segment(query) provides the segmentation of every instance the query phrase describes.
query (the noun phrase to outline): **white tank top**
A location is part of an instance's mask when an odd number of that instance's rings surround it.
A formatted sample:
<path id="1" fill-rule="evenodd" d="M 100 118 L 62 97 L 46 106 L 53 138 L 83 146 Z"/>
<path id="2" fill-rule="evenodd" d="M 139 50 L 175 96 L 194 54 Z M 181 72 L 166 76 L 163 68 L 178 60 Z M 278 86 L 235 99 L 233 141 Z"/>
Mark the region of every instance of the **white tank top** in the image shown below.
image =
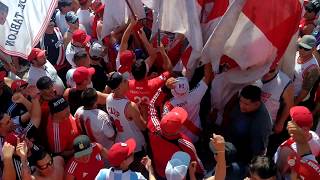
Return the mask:
<path id="1" fill-rule="evenodd" d="M 302 88 L 303 79 L 304 79 L 308 70 L 314 66 L 320 67 L 319 66 L 317 61 L 314 57 L 310 60 L 303 64 L 299 64 L 297 61 L 298 58 L 296 57 L 295 69 L 294 74 L 294 80 L 295 96 L 298 96 Z M 305 98 L 307 99 L 309 95 Z"/>
<path id="2" fill-rule="evenodd" d="M 126 106 L 131 102 L 127 99 L 118 99 L 113 97 L 115 93 L 111 93 L 107 98 L 106 103 L 106 108 L 111 120 L 112 120 L 117 130 L 117 134 L 116 137 L 115 142 L 124 142 L 130 138 L 134 138 L 136 142 L 136 148 L 135 152 L 138 152 L 142 150 L 142 149 L 145 145 L 145 140 L 143 135 L 141 131 L 134 122 L 133 120 L 129 120 L 125 115 Z"/>
<path id="3" fill-rule="evenodd" d="M 288 85 L 290 81 L 290 78 L 285 74 L 281 71 L 279 71 L 277 75 L 271 80 L 263 84 L 262 89 L 262 100 L 264 103 L 273 121 L 274 122 L 275 122 L 280 105 L 280 100 L 283 93 L 285 89 Z"/>

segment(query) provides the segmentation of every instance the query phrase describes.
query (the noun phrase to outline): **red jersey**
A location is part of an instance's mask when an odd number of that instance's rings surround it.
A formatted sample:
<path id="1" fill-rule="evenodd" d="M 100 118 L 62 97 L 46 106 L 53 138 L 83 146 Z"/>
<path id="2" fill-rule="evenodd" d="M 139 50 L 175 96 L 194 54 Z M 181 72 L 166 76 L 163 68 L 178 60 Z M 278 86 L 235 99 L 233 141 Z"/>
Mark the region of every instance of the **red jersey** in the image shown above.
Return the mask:
<path id="1" fill-rule="evenodd" d="M 66 174 L 68 174 L 74 176 L 76 180 L 81 180 L 79 179 L 88 180 L 92 180 L 96 177 L 100 170 L 104 168 L 104 163 L 101 156 L 101 152 L 102 148 L 100 144 L 96 143 L 92 143 L 92 153 L 91 153 L 89 162 L 84 163 L 82 162 L 77 161 L 75 158 L 72 158 L 69 162 L 66 169 Z"/>
<path id="2" fill-rule="evenodd" d="M 127 94 L 127 98 L 131 101 L 132 101 L 138 104 L 142 103 L 143 104 L 148 105 L 153 96 L 159 88 L 163 86 L 168 78 L 170 77 L 170 73 L 166 71 L 159 76 L 155 78 L 149 80 L 145 79 L 140 81 L 133 80 L 129 80 L 129 90 Z"/>
<path id="3" fill-rule="evenodd" d="M 74 118 L 71 114 L 68 119 L 61 120 L 58 122 L 53 122 L 51 115 L 50 117 L 49 115 L 47 127 L 47 132 L 49 148 L 50 152 L 57 153 L 59 153 L 73 149 L 73 142 L 76 137 L 81 134 L 79 133 L 78 127 Z"/>

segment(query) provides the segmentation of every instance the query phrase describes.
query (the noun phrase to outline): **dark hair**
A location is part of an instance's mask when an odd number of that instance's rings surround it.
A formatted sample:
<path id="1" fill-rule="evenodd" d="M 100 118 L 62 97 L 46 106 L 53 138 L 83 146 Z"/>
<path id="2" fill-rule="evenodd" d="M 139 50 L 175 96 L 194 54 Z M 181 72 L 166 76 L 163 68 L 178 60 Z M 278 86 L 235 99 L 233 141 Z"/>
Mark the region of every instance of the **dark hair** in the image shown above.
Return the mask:
<path id="1" fill-rule="evenodd" d="M 6 113 L 0 112 L 0 124 L 1 122 L 1 121 L 3 118 L 5 114 Z"/>
<path id="2" fill-rule="evenodd" d="M 36 87 L 40 90 L 44 90 L 49 88 L 53 83 L 53 82 L 48 76 L 44 76 L 39 79 L 38 80 L 36 83 Z"/>
<path id="3" fill-rule="evenodd" d="M 261 89 L 258 87 L 253 85 L 249 85 L 245 87 L 242 90 L 240 94 L 243 98 L 251 100 L 252 102 L 256 102 L 261 100 Z"/>
<path id="4" fill-rule="evenodd" d="M 98 95 L 97 94 L 96 90 L 93 88 L 89 88 L 85 90 L 84 90 L 81 95 L 82 101 L 82 102 L 84 105 L 84 107 L 89 108 L 94 107 L 92 106 L 96 103 Z"/>
<path id="5" fill-rule="evenodd" d="M 138 81 L 144 79 L 146 75 L 147 71 L 147 69 L 145 61 L 142 59 L 137 60 L 133 65 L 132 63 L 132 74 L 134 78 L 134 79 Z"/>
<path id="6" fill-rule="evenodd" d="M 36 162 L 41 160 L 45 158 L 47 154 L 49 154 L 45 149 L 44 147 L 38 145 L 34 145 L 34 148 L 33 146 L 31 150 L 32 154 L 32 157 L 35 161 Z"/>
<path id="7" fill-rule="evenodd" d="M 276 176 L 277 170 L 276 166 L 272 158 L 270 158 L 266 156 L 257 156 L 253 158 L 249 166 L 249 167 L 251 174 L 255 174 L 261 178 L 264 179 L 270 178 L 274 176 Z"/>
<path id="8" fill-rule="evenodd" d="M 84 58 L 88 58 L 88 56 L 85 50 L 81 51 L 80 51 L 74 54 L 73 62 L 76 64 L 81 60 Z"/>

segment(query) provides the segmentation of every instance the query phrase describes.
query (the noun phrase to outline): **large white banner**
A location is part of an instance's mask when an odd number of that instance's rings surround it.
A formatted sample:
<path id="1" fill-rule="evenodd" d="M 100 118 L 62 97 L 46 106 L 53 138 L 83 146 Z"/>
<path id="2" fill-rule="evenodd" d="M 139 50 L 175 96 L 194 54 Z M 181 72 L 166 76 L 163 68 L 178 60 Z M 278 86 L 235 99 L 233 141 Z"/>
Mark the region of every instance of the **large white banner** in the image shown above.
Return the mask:
<path id="1" fill-rule="evenodd" d="M 41 37 L 44 33 L 50 20 L 50 18 L 54 11 L 56 7 L 58 0 L 0 0 L 0 50 L 10 55 L 17 56 L 24 58 L 27 58 L 32 49 L 39 41 Z"/>

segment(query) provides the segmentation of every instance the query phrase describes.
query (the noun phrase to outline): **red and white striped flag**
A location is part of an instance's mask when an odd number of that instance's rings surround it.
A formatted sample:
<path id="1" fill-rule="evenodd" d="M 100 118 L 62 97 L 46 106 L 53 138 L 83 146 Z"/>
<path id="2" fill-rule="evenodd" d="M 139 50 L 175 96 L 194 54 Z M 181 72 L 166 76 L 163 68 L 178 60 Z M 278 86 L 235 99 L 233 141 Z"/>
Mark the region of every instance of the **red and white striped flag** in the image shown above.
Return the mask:
<path id="1" fill-rule="evenodd" d="M 108 36 L 114 29 L 127 23 L 129 19 L 132 14 L 130 8 L 131 8 L 133 12 L 136 16 L 138 19 L 142 19 L 146 17 L 146 16 L 142 2 L 138 0 L 106 0 L 105 3 L 106 5 L 104 11 L 103 22 L 102 33 L 102 37 Z M 129 2 L 130 6 L 129 8 L 128 4 Z"/>
<path id="2" fill-rule="evenodd" d="M 37 45 L 40 39 L 43 35 L 46 29 L 52 15 L 57 5 L 57 0 L 0 0 L 0 30 L 1 34 L 0 39 L 0 49 L 5 53 L 10 55 L 17 56 L 27 59 L 27 57 L 31 51 L 32 48 Z"/>
<path id="3" fill-rule="evenodd" d="M 267 1 L 251 0 L 236 0 L 230 6 L 211 35 L 202 52 L 202 61 L 207 62 L 211 61 L 215 72 L 219 72 L 223 66 L 228 67 L 229 65 L 229 70 L 217 76 L 213 83 L 214 87 L 220 88 L 212 88 L 212 98 L 214 105 L 219 108 L 223 107 L 233 94 L 243 86 L 260 78 L 268 71 L 271 65 L 278 63 L 286 51 L 289 44 L 297 32 L 300 19 L 302 14 L 303 4 L 302 0 L 271 0 Z"/>

